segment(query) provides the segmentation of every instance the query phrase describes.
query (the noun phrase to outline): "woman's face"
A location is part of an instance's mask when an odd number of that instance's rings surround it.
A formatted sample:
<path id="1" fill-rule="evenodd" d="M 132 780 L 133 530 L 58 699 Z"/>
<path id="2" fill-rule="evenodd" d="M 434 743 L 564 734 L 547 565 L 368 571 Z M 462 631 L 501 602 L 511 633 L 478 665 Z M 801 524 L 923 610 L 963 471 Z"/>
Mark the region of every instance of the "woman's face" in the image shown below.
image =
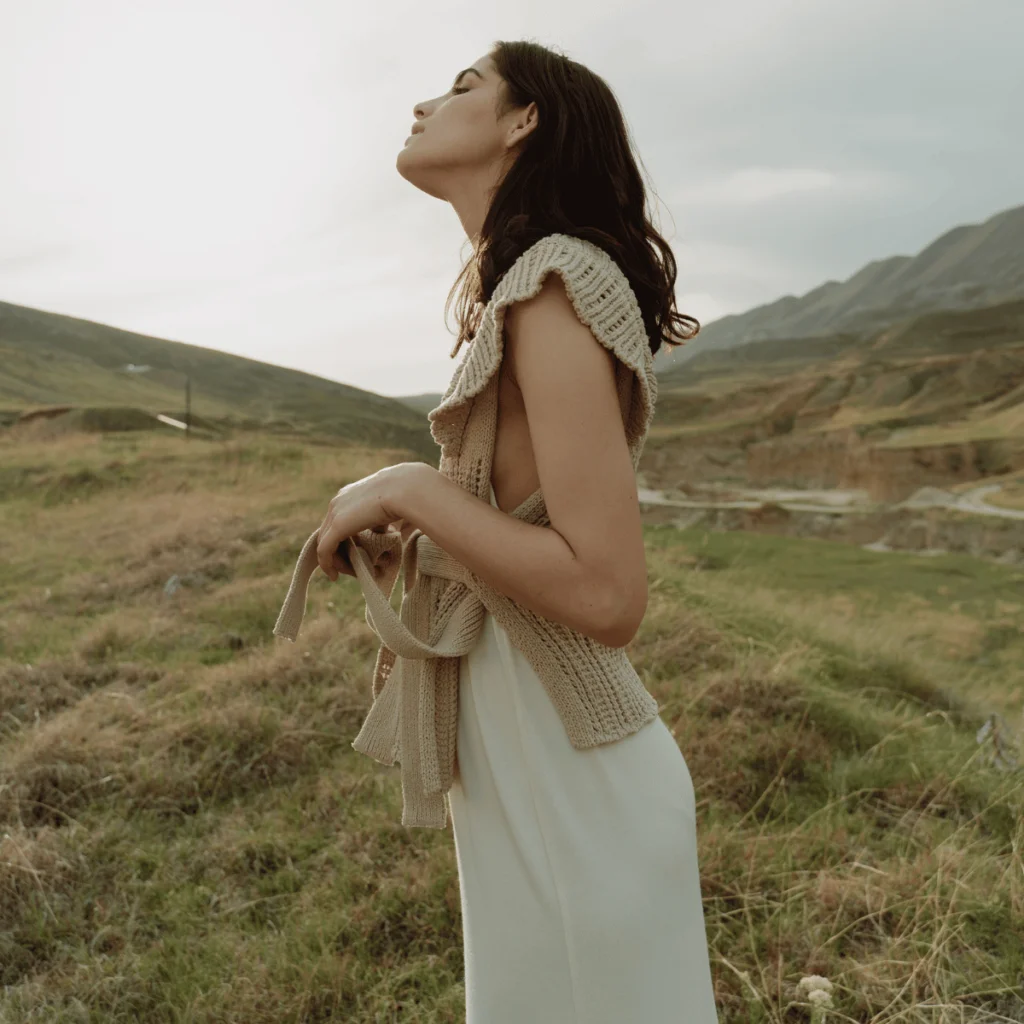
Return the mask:
<path id="1" fill-rule="evenodd" d="M 457 76 L 452 88 L 442 95 L 418 103 L 414 108 L 414 133 L 407 138 L 396 160 L 396 168 L 404 178 L 434 197 L 449 200 L 463 188 L 493 180 L 510 156 L 510 150 L 527 132 L 520 128 L 524 113 L 512 110 L 499 121 L 496 112 L 501 99 L 500 88 L 502 81 L 490 57 L 486 55 Z"/>

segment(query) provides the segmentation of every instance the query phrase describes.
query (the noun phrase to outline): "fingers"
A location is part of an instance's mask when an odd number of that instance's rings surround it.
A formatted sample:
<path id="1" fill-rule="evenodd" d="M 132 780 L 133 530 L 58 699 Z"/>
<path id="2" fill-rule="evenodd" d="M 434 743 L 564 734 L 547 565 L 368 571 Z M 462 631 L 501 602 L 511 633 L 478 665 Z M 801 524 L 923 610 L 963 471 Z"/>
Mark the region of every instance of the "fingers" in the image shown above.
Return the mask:
<path id="1" fill-rule="evenodd" d="M 354 577 L 356 576 L 348 551 L 349 543 L 348 537 L 337 546 L 334 558 L 334 562 L 339 571 L 343 574 Z"/>
<path id="2" fill-rule="evenodd" d="M 351 538 L 343 538 L 338 542 L 333 542 L 330 531 L 322 527 L 317 547 L 317 562 L 324 574 L 333 582 L 341 575 L 345 575 L 357 578 L 350 552 Z M 393 523 L 371 527 L 373 533 L 401 532 L 404 542 L 406 530 L 405 520 L 397 520 L 402 524 L 400 532 Z"/>
<path id="3" fill-rule="evenodd" d="M 336 580 L 339 574 L 346 571 L 347 560 L 338 556 L 341 544 L 332 538 L 328 531 L 322 531 L 317 547 L 317 562 L 323 572 L 332 582 Z"/>
<path id="4" fill-rule="evenodd" d="M 336 581 L 339 575 L 345 575 L 355 578 L 356 574 L 345 548 L 345 540 L 325 559 L 321 558 L 318 551 L 318 561 L 322 570 L 332 582 Z"/>

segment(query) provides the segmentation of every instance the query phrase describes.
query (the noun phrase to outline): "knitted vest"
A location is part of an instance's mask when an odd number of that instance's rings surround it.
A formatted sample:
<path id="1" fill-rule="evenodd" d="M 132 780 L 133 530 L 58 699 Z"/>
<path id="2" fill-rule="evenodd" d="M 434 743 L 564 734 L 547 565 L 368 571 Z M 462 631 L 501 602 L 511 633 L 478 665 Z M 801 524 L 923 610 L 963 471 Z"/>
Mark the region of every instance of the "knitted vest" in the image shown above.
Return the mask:
<path id="1" fill-rule="evenodd" d="M 365 620 L 380 640 L 371 684 L 373 703 L 352 747 L 386 765 L 401 761 L 404 826 L 445 828 L 449 816 L 448 791 L 458 774 L 457 747 L 460 660 L 476 645 L 488 611 L 536 671 L 561 718 L 573 747 L 581 750 L 628 736 L 659 715 L 659 705 L 643 684 L 622 648 L 614 648 L 529 610 L 491 587 L 415 528 L 403 542 L 399 533 L 364 530 L 343 542 L 366 601 Z M 432 436 L 441 448 L 439 471 L 490 505 L 491 464 L 495 445 L 504 312 L 510 304 L 536 295 L 549 271 L 560 274 L 577 316 L 615 356 L 618 402 L 635 471 L 654 415 L 657 387 L 649 343 L 636 297 L 624 273 L 603 249 L 588 241 L 554 232 L 525 250 L 496 285 L 478 328 L 439 405 L 427 414 Z M 317 529 L 303 545 L 274 632 L 295 641 L 304 611 L 309 579 L 317 567 Z M 540 488 L 509 514 L 530 524 L 551 526 Z M 401 567 L 403 584 L 400 614 L 396 614 L 390 600 Z"/>

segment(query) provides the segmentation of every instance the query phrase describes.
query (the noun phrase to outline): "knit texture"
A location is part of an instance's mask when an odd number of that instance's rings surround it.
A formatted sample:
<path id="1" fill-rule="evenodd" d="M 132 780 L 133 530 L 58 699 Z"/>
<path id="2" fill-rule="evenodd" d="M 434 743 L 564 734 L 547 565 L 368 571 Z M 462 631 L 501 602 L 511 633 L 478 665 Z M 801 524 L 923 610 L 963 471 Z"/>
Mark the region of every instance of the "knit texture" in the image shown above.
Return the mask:
<path id="1" fill-rule="evenodd" d="M 458 774 L 457 745 L 460 658 L 474 648 L 488 611 L 536 671 L 561 718 L 574 748 L 585 749 L 629 736 L 658 715 L 659 705 L 643 684 L 622 648 L 613 648 L 537 614 L 496 591 L 417 529 L 403 542 L 399 533 L 365 530 L 343 542 L 366 601 L 365 620 L 381 641 L 372 678 L 372 706 L 352 746 L 383 764 L 401 763 L 404 826 L 445 828 L 448 818 L 447 793 Z M 441 448 L 439 472 L 489 504 L 505 314 L 508 305 L 537 295 L 548 272 L 559 274 L 578 317 L 616 357 L 617 394 L 628 446 L 636 471 L 654 413 L 657 389 L 652 357 L 638 302 L 626 276 L 611 257 L 594 243 L 556 232 L 542 238 L 521 255 L 496 285 L 478 328 L 439 405 L 427 414 L 432 436 Z M 295 641 L 304 611 L 309 579 L 317 567 L 317 530 L 303 545 L 274 632 Z M 540 488 L 509 514 L 534 525 L 551 526 Z M 401 569 L 403 584 L 400 614 L 396 614 L 390 602 Z"/>

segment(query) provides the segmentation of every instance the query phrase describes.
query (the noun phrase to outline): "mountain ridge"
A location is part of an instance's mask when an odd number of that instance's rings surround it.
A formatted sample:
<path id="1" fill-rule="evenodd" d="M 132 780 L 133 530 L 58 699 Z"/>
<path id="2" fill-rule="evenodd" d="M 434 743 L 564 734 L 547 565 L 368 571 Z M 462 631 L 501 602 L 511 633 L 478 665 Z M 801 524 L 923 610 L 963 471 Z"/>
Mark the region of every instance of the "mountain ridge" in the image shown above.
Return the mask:
<path id="1" fill-rule="evenodd" d="M 954 226 L 913 256 L 895 255 L 870 261 L 844 281 L 826 281 L 801 296 L 787 295 L 738 314 L 729 314 L 704 325 L 695 340 L 671 352 L 658 353 L 656 371 L 659 376 L 683 364 L 703 352 L 781 338 L 813 337 L 841 333 L 868 336 L 898 320 L 919 313 L 980 308 L 1024 298 L 1024 204 L 995 214 L 979 224 Z"/>

